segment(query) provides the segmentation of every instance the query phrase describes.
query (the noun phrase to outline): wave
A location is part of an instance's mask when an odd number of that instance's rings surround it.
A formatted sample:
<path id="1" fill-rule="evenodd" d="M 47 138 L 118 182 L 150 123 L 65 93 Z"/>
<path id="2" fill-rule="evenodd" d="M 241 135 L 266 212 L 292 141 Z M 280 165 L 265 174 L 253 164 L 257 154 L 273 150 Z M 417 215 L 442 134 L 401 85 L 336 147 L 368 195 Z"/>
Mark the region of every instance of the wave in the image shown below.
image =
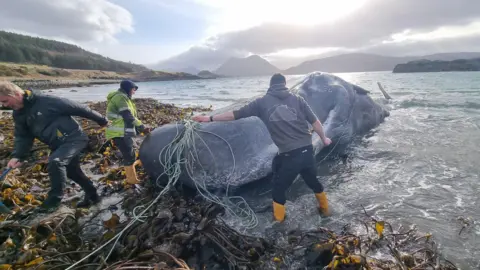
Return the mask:
<path id="1" fill-rule="evenodd" d="M 480 104 L 475 102 L 472 102 L 468 101 L 463 103 L 435 103 L 424 100 L 417 99 L 413 98 L 415 99 L 406 100 L 400 103 L 399 106 L 401 108 L 413 108 L 417 107 L 438 108 L 444 108 L 446 109 L 451 108 L 472 109 L 480 109 Z"/>
<path id="2" fill-rule="evenodd" d="M 395 96 L 406 95 L 416 94 L 415 92 L 407 91 L 392 91 L 394 92 L 391 92 L 389 93 Z"/>
<path id="3" fill-rule="evenodd" d="M 238 98 L 224 98 L 208 96 L 204 96 L 198 97 L 194 96 L 190 96 L 187 98 L 177 96 L 178 97 L 163 97 L 159 98 L 162 100 L 177 101 L 199 101 L 197 100 L 212 101 L 231 102 L 242 100 Z"/>

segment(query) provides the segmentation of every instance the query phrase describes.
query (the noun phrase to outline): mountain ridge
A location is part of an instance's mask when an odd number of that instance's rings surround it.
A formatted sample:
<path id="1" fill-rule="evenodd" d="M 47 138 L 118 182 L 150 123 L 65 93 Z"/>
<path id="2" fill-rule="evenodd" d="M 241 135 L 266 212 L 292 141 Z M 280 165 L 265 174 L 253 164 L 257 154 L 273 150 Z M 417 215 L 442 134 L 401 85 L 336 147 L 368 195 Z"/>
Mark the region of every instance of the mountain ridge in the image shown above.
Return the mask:
<path id="1" fill-rule="evenodd" d="M 480 57 L 480 52 L 456 52 L 452 53 L 442 53 L 419 56 L 389 56 L 367 53 L 350 53 L 333 56 L 306 61 L 296 66 L 284 70 L 285 74 L 293 75 L 296 74 L 303 74 L 317 70 L 321 70 L 327 72 L 363 72 L 386 71 L 393 71 L 396 65 L 417 60 L 429 60 L 434 61 L 438 60 L 445 61 L 450 61 L 462 58 L 471 59 L 471 58 Z"/>
<path id="2" fill-rule="evenodd" d="M 305 74 L 311 72 L 320 70 L 327 72 L 364 72 L 387 71 L 392 71 L 397 65 L 414 61 L 422 60 L 439 61 L 453 61 L 459 59 L 471 59 L 480 57 L 480 52 L 456 52 L 452 53 L 441 53 L 417 56 L 390 56 L 368 53 L 349 53 L 309 60 L 303 62 L 298 65 L 282 70 L 272 64 L 267 60 L 258 55 L 252 55 L 244 58 L 236 57 L 231 57 L 216 69 L 213 73 L 225 76 L 264 76 L 273 74 L 279 72 L 289 75 Z"/>
<path id="3" fill-rule="evenodd" d="M 232 57 L 215 70 L 214 73 L 225 76 L 253 76 L 270 75 L 277 72 L 282 71 L 270 63 L 265 59 L 257 55 L 252 55 L 244 58 Z"/>

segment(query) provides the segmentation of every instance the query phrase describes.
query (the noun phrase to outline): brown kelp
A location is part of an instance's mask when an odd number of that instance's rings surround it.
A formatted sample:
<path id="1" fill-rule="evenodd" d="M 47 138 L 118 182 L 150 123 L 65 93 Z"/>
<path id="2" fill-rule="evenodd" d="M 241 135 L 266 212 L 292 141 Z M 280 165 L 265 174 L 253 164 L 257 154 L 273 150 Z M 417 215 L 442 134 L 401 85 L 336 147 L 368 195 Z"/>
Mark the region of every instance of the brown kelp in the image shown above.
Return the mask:
<path id="1" fill-rule="evenodd" d="M 181 186 L 172 188 L 157 200 L 159 189 L 143 172 L 141 164 L 137 165 L 142 185 L 130 186 L 124 182 L 124 172 L 118 164 L 119 152 L 114 145 L 105 141 L 102 129 L 90 121 L 79 120 L 90 137 L 89 147 L 82 156 L 83 167 L 95 177 L 95 183 L 104 198 L 101 204 L 87 210 L 75 209 L 74 202 L 79 199 L 79 187 L 67 183 L 64 204 L 54 213 L 38 213 L 36 208 L 45 198 L 49 183 L 46 167 L 49 151 L 47 147 L 36 141 L 32 150 L 32 157 L 24 167 L 11 171 L 0 185 L 1 199 L 11 212 L 0 216 L 0 269 L 214 269 L 409 269 L 457 269 L 454 265 L 441 257 L 438 252 L 432 235 L 418 233 L 415 228 L 396 228 L 387 222 L 371 216 L 365 211 L 363 220 L 345 226 L 337 231 L 327 228 L 319 228 L 310 231 L 282 230 L 262 238 L 241 234 L 228 226 L 219 217 L 225 212 L 222 207 L 206 200 L 198 194 L 183 190 Z M 179 108 L 172 105 L 162 104 L 152 99 L 136 99 L 141 120 L 153 127 L 185 118 L 193 112 L 205 110 L 201 108 Z M 13 148 L 13 124 L 10 114 L 4 112 L 0 120 L 2 127 L 0 134 L 2 141 L 0 149 L 1 163 L 5 166 Z M 96 110 L 104 114 L 106 103 L 88 103 Z"/>

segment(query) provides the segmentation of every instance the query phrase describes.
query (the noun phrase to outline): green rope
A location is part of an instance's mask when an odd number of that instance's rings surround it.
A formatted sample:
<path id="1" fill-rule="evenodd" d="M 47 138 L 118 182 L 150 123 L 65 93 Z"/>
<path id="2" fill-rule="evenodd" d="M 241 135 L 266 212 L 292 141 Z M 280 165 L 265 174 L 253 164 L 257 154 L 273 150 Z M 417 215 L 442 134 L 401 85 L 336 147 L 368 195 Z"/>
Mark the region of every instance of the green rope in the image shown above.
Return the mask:
<path id="1" fill-rule="evenodd" d="M 194 179 L 192 171 L 193 165 L 198 158 L 195 145 L 195 136 L 198 136 L 213 156 L 213 154 L 205 143 L 205 141 L 199 137 L 198 132 L 208 133 L 217 137 L 226 143 L 231 151 L 234 164 L 233 165 L 232 172 L 229 177 L 232 175 L 235 169 L 235 160 L 232 148 L 228 142 L 218 135 L 211 132 L 202 131 L 196 128 L 196 122 L 189 120 L 184 120 L 183 124 L 186 129 L 182 132 L 178 132 L 178 123 L 177 126 L 177 135 L 169 144 L 165 146 L 159 154 L 159 161 L 164 168 L 164 172 L 156 178 L 156 183 L 158 186 L 158 180 L 164 175 L 168 175 L 168 182 L 165 188 L 147 205 L 142 205 L 138 206 L 133 209 L 133 219 L 117 234 L 92 252 L 70 266 L 66 270 L 73 268 L 105 247 L 113 241 L 115 241 L 108 255 L 106 256 L 105 261 L 109 258 L 121 236 L 126 231 L 137 221 L 144 222 L 141 218 L 145 218 L 144 214 L 164 195 L 177 183 L 181 174 L 181 170 L 182 164 L 186 164 L 187 172 L 195 184 L 198 191 L 206 200 L 221 205 L 232 215 L 246 221 L 243 225 L 247 229 L 254 228 L 259 224 L 255 214 L 243 197 L 237 196 L 228 197 L 228 186 L 226 196 L 221 199 L 208 191 L 206 187 L 205 181 L 199 182 Z M 183 154 L 189 149 L 195 150 L 188 155 L 186 159 Z M 240 203 L 233 203 L 231 199 L 240 199 Z M 165 153 L 165 159 L 162 160 L 163 153 Z M 136 213 L 143 208 L 142 212 Z"/>

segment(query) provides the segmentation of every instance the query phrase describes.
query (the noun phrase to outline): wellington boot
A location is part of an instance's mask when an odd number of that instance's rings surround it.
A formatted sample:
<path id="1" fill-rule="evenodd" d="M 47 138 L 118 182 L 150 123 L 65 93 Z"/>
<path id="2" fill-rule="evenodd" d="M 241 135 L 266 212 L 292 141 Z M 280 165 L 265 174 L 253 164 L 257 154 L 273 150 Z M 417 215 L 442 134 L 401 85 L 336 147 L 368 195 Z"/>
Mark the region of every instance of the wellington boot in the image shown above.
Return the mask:
<path id="1" fill-rule="evenodd" d="M 37 209 L 41 212 L 52 212 L 56 210 L 61 204 L 61 198 L 57 197 L 47 197 L 43 202 Z"/>
<path id="2" fill-rule="evenodd" d="M 273 203 L 273 211 L 274 217 L 276 221 L 283 222 L 285 218 L 285 206 L 281 204 L 274 202 Z"/>
<path id="3" fill-rule="evenodd" d="M 98 204 L 101 200 L 101 199 L 96 192 L 88 195 L 86 193 L 85 196 L 83 200 L 77 203 L 77 208 L 88 208 L 93 205 Z"/>
<path id="4" fill-rule="evenodd" d="M 138 179 L 136 174 L 136 170 L 134 165 L 129 165 L 131 166 L 125 166 L 126 178 L 126 182 L 129 184 L 133 185 L 138 184 L 140 183 Z"/>
<path id="5" fill-rule="evenodd" d="M 133 165 L 135 166 L 140 165 L 138 166 L 142 166 L 142 163 L 140 159 L 137 159 L 134 163 Z"/>
<path id="6" fill-rule="evenodd" d="M 329 216 L 330 214 L 329 210 L 327 197 L 325 192 L 320 192 L 322 193 L 316 193 L 315 195 L 319 204 L 319 210 L 321 214 L 325 216 Z"/>

